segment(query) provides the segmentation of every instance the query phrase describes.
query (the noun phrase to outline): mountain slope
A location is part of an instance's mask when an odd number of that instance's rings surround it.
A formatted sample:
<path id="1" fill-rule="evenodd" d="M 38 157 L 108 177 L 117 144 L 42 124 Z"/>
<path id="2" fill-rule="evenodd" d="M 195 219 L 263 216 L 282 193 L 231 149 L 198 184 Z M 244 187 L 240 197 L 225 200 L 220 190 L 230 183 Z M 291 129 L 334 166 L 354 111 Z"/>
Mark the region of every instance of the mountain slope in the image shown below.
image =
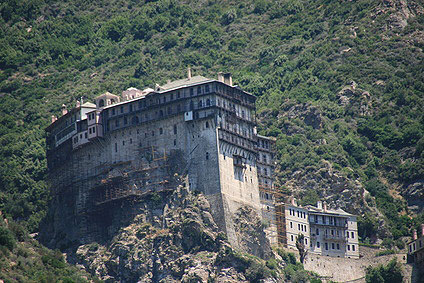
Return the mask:
<path id="1" fill-rule="evenodd" d="M 82 96 L 89 100 L 103 91 L 118 93 L 130 86 L 141 88 L 184 76 L 186 67 L 191 66 L 197 74 L 214 77 L 217 71 L 231 70 L 235 82 L 258 97 L 258 114 L 261 133 L 277 137 L 278 181 L 283 191 L 297 195 L 306 204 L 322 198 L 351 212 L 363 215 L 360 226 L 361 238 L 373 240 L 380 238 L 396 239 L 409 234 L 409 229 L 423 219 L 423 152 L 424 148 L 423 85 L 424 28 L 423 3 L 417 0 L 304 1 L 298 0 L 276 1 L 259 0 L 253 1 L 120 1 L 16 1 L 0 3 L 0 112 L 0 174 L 1 208 L 10 216 L 26 223 L 30 230 L 36 231 L 40 220 L 45 214 L 48 198 L 43 128 L 48 125 L 50 115 L 58 113 L 62 102 L 70 106 Z"/>

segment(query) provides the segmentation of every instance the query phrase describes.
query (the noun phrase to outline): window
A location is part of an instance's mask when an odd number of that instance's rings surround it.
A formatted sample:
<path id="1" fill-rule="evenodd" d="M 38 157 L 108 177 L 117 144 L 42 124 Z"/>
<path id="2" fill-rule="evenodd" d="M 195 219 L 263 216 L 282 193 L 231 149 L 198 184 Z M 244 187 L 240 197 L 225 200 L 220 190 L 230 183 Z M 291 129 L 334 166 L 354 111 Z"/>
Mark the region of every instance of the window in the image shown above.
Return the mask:
<path id="1" fill-rule="evenodd" d="M 298 226 L 298 230 L 301 230 L 301 227 L 299 223 Z"/>
<path id="2" fill-rule="evenodd" d="M 320 242 L 317 242 L 317 248 L 320 248 Z"/>
<path id="3" fill-rule="evenodd" d="M 194 91 L 193 88 L 190 88 L 190 96 L 193 96 L 194 95 Z"/>
<path id="4" fill-rule="evenodd" d="M 293 235 L 291 235 L 291 241 L 294 241 Z"/>
<path id="5" fill-rule="evenodd" d="M 201 99 L 198 103 L 198 108 L 202 108 L 202 101 Z"/>
<path id="6" fill-rule="evenodd" d="M 115 115 L 115 108 L 113 108 L 112 111 L 112 115 Z"/>
<path id="7" fill-rule="evenodd" d="M 347 238 L 349 238 L 349 232 L 347 230 L 346 235 L 347 233 Z"/>
<path id="8" fill-rule="evenodd" d="M 292 224 L 294 223 L 290 222 L 290 228 L 293 228 L 293 225 Z"/>
<path id="9" fill-rule="evenodd" d="M 159 117 L 163 117 L 163 110 L 160 110 L 159 113 Z"/>
<path id="10" fill-rule="evenodd" d="M 316 231 L 316 235 L 319 235 L 319 229 L 317 227 Z"/>
<path id="11" fill-rule="evenodd" d="M 200 85 L 197 89 L 197 94 L 201 94 L 201 88 Z"/>
<path id="12" fill-rule="evenodd" d="M 181 98 L 180 97 L 180 91 L 178 91 L 177 94 L 177 99 Z"/>
<path id="13" fill-rule="evenodd" d="M 205 93 L 209 93 L 210 89 L 209 91 L 209 85 L 206 85 L 205 88 Z"/>
<path id="14" fill-rule="evenodd" d="M 120 108 L 121 113 L 125 112 L 124 111 L 124 107 L 122 105 Z"/>
<path id="15" fill-rule="evenodd" d="M 133 105 L 131 103 L 129 106 L 129 111 L 132 112 L 133 110 Z"/>
<path id="16" fill-rule="evenodd" d="M 92 132 L 92 128 L 89 128 L 89 134 L 93 133 Z"/>
<path id="17" fill-rule="evenodd" d="M 159 134 L 161 134 L 162 136 L 163 132 L 163 128 L 160 128 L 159 130 Z"/>
<path id="18" fill-rule="evenodd" d="M 347 250 L 350 251 L 350 245 L 347 245 Z"/>
<path id="19" fill-rule="evenodd" d="M 206 121 L 206 128 L 209 128 L 209 123 L 210 122 Z"/>
<path id="20" fill-rule="evenodd" d="M 210 153 L 206 152 L 206 160 L 209 160 L 209 154 Z"/>
<path id="21" fill-rule="evenodd" d="M 173 144 L 174 142 L 174 146 L 176 146 L 176 140 L 175 138 Z"/>
<path id="22" fill-rule="evenodd" d="M 119 151 L 118 150 L 117 143 L 115 143 L 115 152 Z"/>
<path id="23" fill-rule="evenodd" d="M 337 245 L 337 250 L 340 250 L 340 246 L 338 242 Z"/>
<path id="24" fill-rule="evenodd" d="M 307 239 L 305 237 L 305 245 L 307 245 Z"/>
<path id="25" fill-rule="evenodd" d="M 194 108 L 194 102 L 192 101 L 190 101 L 189 108 L 189 110 L 193 110 Z"/>
<path id="26" fill-rule="evenodd" d="M 175 94 L 171 93 L 170 98 L 172 101 L 174 99 L 174 95 Z"/>
<path id="27" fill-rule="evenodd" d="M 155 134 L 154 130 L 152 130 L 152 136 L 156 135 Z"/>
<path id="28" fill-rule="evenodd" d="M 353 240 L 354 237 L 354 232 L 351 232 L 351 236 Z"/>
<path id="29" fill-rule="evenodd" d="M 206 106 L 210 106 L 211 104 L 209 97 L 206 101 Z"/>
<path id="30" fill-rule="evenodd" d="M 122 141 L 122 145 L 125 146 L 125 141 Z"/>
<path id="31" fill-rule="evenodd" d="M 334 236 L 334 230 L 331 230 L 331 235 Z"/>
<path id="32" fill-rule="evenodd" d="M 99 107 L 104 107 L 104 103 L 105 104 L 103 99 L 102 99 L 100 100 L 99 101 Z"/>
<path id="33" fill-rule="evenodd" d="M 96 128 L 94 126 L 92 129 L 93 134 L 94 133 L 96 132 Z"/>
<path id="34" fill-rule="evenodd" d="M 127 117 L 124 117 L 124 124 L 125 126 L 128 122 L 128 121 Z"/>
<path id="35" fill-rule="evenodd" d="M 332 249 L 335 249 L 335 244 L 333 242 L 331 245 Z"/>
<path id="36" fill-rule="evenodd" d="M 325 250 L 328 250 L 328 243 L 325 243 Z"/>
<path id="37" fill-rule="evenodd" d="M 130 138 L 130 144 L 132 144 L 132 138 Z"/>
<path id="38" fill-rule="evenodd" d="M 173 129 L 174 134 L 177 134 L 177 125 L 175 125 L 174 124 Z"/>
<path id="39" fill-rule="evenodd" d="M 352 245 L 352 251 L 355 251 L 355 245 Z"/>

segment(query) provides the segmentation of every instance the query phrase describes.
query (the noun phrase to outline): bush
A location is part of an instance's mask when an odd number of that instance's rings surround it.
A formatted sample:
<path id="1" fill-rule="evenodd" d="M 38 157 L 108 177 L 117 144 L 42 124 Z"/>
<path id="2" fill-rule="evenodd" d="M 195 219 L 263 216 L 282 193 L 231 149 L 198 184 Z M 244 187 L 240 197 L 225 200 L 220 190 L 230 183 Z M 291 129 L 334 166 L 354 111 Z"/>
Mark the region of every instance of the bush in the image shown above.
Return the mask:
<path id="1" fill-rule="evenodd" d="M 13 250 L 16 244 L 16 241 L 11 231 L 8 229 L 4 227 L 0 227 L 0 245 L 6 247 L 11 251 Z"/>
<path id="2" fill-rule="evenodd" d="M 386 266 L 380 265 L 374 268 L 370 266 L 370 267 L 367 268 L 366 273 L 366 282 L 369 283 L 374 283 L 379 282 L 383 283 L 386 282 L 395 283 L 399 283 L 403 282 L 403 279 L 402 272 L 400 264 L 395 260 L 397 259 L 392 259 Z"/>

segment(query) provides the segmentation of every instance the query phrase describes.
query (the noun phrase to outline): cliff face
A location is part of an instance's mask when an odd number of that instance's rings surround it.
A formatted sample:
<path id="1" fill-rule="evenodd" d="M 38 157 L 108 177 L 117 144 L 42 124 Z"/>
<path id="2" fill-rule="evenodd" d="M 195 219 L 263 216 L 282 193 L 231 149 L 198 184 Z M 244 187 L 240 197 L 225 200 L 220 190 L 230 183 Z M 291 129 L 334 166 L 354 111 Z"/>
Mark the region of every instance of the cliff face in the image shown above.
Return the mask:
<path id="1" fill-rule="evenodd" d="M 218 231 L 218 227 L 211 216 L 209 203 L 203 195 L 190 193 L 187 189 L 180 187 L 172 193 L 161 193 L 156 195 L 156 199 L 147 198 L 138 202 L 138 214 L 129 222 L 123 225 L 112 239 L 98 243 L 94 242 L 80 246 L 68 254 L 68 261 L 72 262 L 107 282 L 114 282 L 118 281 L 127 282 L 195 282 L 213 280 L 231 282 L 246 282 L 266 276 L 251 271 L 252 264 L 260 264 L 261 260 L 248 258 L 243 256 L 231 248 L 223 233 Z M 271 256 L 271 250 L 262 228 L 259 218 L 249 208 L 241 208 L 234 221 L 239 229 L 240 239 L 244 239 L 242 245 L 245 251 L 267 258 Z M 154 216 L 151 211 L 162 211 Z M 264 270 L 268 269 L 263 265 Z"/>

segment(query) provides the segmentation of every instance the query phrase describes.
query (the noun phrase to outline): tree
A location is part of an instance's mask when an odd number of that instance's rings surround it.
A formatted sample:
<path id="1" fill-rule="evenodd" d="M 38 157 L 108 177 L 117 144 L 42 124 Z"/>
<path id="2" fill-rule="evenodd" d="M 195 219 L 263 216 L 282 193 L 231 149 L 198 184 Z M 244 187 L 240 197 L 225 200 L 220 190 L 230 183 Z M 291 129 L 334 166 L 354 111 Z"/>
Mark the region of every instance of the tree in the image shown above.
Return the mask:
<path id="1" fill-rule="evenodd" d="M 384 283 L 388 282 L 393 283 L 399 283 L 403 282 L 402 270 L 400 265 L 394 257 L 386 266 L 380 265 L 374 268 L 369 266 L 366 271 L 366 283 Z"/>
<path id="2" fill-rule="evenodd" d="M 296 246 L 299 252 L 300 258 L 300 262 L 303 264 L 308 252 L 304 243 L 304 236 L 303 234 L 299 234 L 296 239 Z"/>

